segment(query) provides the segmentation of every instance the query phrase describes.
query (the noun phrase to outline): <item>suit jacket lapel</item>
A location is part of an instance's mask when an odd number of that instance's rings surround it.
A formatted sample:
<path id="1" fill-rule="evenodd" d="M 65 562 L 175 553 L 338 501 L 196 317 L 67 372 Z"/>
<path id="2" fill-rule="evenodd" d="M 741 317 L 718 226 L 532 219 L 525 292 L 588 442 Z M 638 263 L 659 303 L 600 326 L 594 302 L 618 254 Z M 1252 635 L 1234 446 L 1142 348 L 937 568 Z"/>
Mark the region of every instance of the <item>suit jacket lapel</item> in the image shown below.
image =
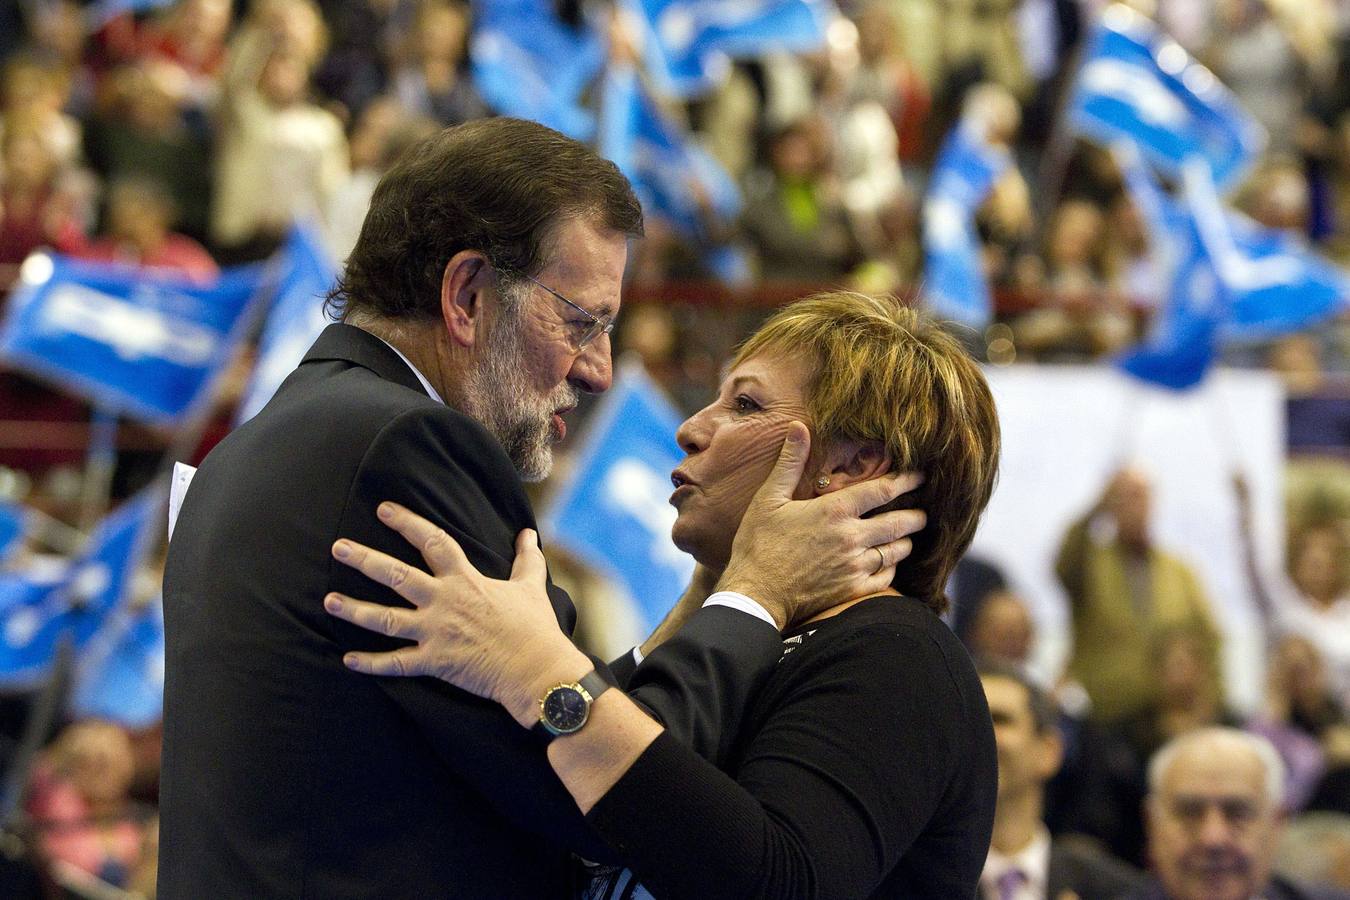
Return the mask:
<path id="1" fill-rule="evenodd" d="M 383 340 L 359 328 L 341 323 L 335 323 L 326 327 L 304 358 L 301 364 L 314 360 L 342 360 L 367 368 L 383 378 L 425 395 L 426 391 L 413 371 Z"/>

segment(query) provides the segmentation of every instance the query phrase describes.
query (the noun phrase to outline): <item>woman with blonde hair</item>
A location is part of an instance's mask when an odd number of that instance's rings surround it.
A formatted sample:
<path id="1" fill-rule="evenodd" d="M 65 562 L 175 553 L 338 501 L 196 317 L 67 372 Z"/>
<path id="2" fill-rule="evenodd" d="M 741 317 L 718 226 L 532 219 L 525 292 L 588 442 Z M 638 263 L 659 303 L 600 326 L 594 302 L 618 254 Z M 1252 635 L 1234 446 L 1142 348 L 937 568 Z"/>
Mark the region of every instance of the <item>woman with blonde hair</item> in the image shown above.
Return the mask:
<path id="1" fill-rule="evenodd" d="M 418 642 L 391 654 L 348 653 L 347 666 L 370 674 L 433 675 L 503 705 L 521 725 L 547 733 L 549 761 L 591 824 L 632 870 L 602 875 L 587 891 L 591 897 L 974 897 L 990 836 L 997 779 L 992 731 L 980 681 L 964 649 L 941 620 L 947 576 L 970 542 L 998 471 L 999 429 L 991 394 L 978 367 L 939 326 L 895 299 L 831 292 L 780 309 L 738 349 L 714 401 L 684 422 L 676 436 L 687 457 L 673 472 L 674 542 L 699 562 L 690 590 L 642 651 L 660 653 L 658 643 L 716 587 L 734 590 L 738 575 L 728 567 L 739 523 L 766 485 L 794 484 L 793 498 L 804 499 L 900 471 L 922 472 L 922 486 L 902 502 L 925 509 L 929 518 L 888 588 L 865 596 L 844 596 L 805 622 L 778 622 L 784 653 L 743 716 L 719 769 L 676 741 L 624 694 L 595 681 L 592 662 L 560 632 L 544 599 L 544 563 L 532 531 L 521 532 L 511 581 L 486 580 L 471 568 L 452 539 L 410 510 L 384 503 L 380 517 L 422 551 L 431 576 L 352 542 L 340 542 L 347 563 L 404 596 L 416 609 L 397 609 L 331 594 L 324 602 L 331 613 L 372 630 Z M 626 685 L 642 683 L 641 665 L 622 679 Z"/>

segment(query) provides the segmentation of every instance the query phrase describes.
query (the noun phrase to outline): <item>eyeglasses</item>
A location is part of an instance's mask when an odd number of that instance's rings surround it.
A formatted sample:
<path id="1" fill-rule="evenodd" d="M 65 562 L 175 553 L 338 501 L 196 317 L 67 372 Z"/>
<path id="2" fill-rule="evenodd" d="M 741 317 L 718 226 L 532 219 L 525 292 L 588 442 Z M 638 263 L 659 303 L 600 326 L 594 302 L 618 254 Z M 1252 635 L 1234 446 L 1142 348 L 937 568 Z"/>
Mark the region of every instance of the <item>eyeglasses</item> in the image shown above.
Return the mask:
<path id="1" fill-rule="evenodd" d="M 598 317 L 553 289 L 543 284 L 536 279 L 526 274 L 526 279 L 549 293 L 585 317 L 587 323 L 568 323 L 574 326 L 572 340 L 575 350 L 579 351 L 601 335 L 611 333 L 615 325 L 615 317 L 609 313 Z"/>

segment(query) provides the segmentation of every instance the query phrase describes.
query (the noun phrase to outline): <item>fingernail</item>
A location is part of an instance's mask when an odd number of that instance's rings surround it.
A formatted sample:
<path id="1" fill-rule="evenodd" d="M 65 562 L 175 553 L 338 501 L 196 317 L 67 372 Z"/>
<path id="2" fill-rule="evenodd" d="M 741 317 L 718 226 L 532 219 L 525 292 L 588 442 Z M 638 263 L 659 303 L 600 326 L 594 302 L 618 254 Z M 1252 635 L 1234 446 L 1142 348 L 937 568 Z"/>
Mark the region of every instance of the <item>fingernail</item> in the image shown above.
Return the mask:
<path id="1" fill-rule="evenodd" d="M 377 515 L 382 519 L 386 520 L 392 518 L 394 514 L 394 508 L 392 504 L 388 502 L 382 502 L 377 509 Z"/>
<path id="2" fill-rule="evenodd" d="M 805 436 L 804 430 L 793 426 L 792 428 L 790 428 L 786 437 L 786 440 L 794 444 L 804 444 Z"/>
<path id="3" fill-rule="evenodd" d="M 354 655 L 348 654 L 343 656 L 343 662 L 345 666 L 351 669 L 357 669 L 358 665 L 357 659 Z"/>
<path id="4" fill-rule="evenodd" d="M 333 552 L 334 556 L 340 559 L 347 559 L 351 554 L 351 547 L 346 541 L 339 541 L 334 545 Z"/>
<path id="5" fill-rule="evenodd" d="M 342 604 L 341 598 L 336 594 L 329 593 L 324 600 L 324 605 L 327 610 L 331 612 L 335 612 L 340 611 Z"/>

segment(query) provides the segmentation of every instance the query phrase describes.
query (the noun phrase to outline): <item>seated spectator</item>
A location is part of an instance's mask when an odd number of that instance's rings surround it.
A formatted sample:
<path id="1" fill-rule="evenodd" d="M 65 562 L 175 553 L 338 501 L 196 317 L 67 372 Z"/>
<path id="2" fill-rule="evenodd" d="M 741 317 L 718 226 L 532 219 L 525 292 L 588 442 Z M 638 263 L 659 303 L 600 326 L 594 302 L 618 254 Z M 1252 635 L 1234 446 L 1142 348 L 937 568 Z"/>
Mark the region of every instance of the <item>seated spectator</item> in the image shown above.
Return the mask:
<path id="1" fill-rule="evenodd" d="M 1062 747 L 1054 705 L 1045 692 L 1012 667 L 981 666 L 981 676 L 994 727 L 998 756 L 998 790 L 992 843 L 979 886 L 984 900 L 1058 900 L 1068 891 L 1081 898 L 1114 897 L 1139 885 L 1143 874 L 1106 854 L 1087 839 L 1052 837 L 1043 821 L 1045 786 L 1061 766 Z"/>
<path id="2" fill-rule="evenodd" d="M 1338 520 L 1329 519 L 1306 525 L 1293 534 L 1288 551 L 1288 582 L 1276 596 L 1275 617 L 1281 631 L 1301 635 L 1316 645 L 1328 667 L 1333 688 L 1343 708 L 1350 703 L 1350 551 L 1344 527 Z"/>
<path id="3" fill-rule="evenodd" d="M 73 252 L 83 245 L 82 223 L 77 213 L 78 200 L 63 186 L 59 161 L 54 156 L 49 145 L 37 130 L 11 127 L 6 129 L 0 141 L 0 294 L 6 293 L 17 277 L 19 264 L 34 250 L 45 247 L 64 252 Z"/>
<path id="4" fill-rule="evenodd" d="M 162 184 L 147 178 L 128 178 L 112 184 L 107 197 L 107 229 L 105 234 L 89 243 L 79 254 L 83 258 L 100 261 L 112 261 L 179 274 L 200 282 L 210 282 L 220 271 L 204 247 L 190 237 L 172 231 L 175 217 L 174 202 Z"/>
<path id="5" fill-rule="evenodd" d="M 1025 667 L 1029 659 L 1035 636 L 1035 626 L 1025 602 L 1013 592 L 1005 589 L 992 592 L 983 600 L 969 624 L 963 639 L 973 659 L 1020 667 Z"/>
<path id="6" fill-rule="evenodd" d="M 1105 229 L 1106 219 L 1098 206 L 1086 200 L 1070 199 L 1060 204 L 1051 219 L 1044 255 L 1046 274 L 1044 299 L 1039 308 L 1021 317 L 1016 324 L 1018 345 L 1041 358 L 1093 358 L 1121 348 L 1133 335 L 1133 323 L 1118 297 L 1108 290 L 1113 281 Z"/>
<path id="7" fill-rule="evenodd" d="M 71 725 L 60 734 L 35 773 L 26 806 L 38 832 L 41 850 L 48 859 L 62 861 L 118 887 L 125 885 L 141 859 L 144 830 L 128 809 L 128 793 L 134 766 L 131 744 L 125 732 L 114 724 L 90 720 Z"/>
<path id="8" fill-rule="evenodd" d="M 216 160 L 216 181 L 212 215 L 212 236 L 222 257 L 232 262 L 263 258 L 279 245 L 287 228 L 299 218 L 318 217 L 348 176 L 349 161 L 344 129 L 334 114 L 307 99 L 311 73 L 323 50 L 327 35 L 318 9 L 311 0 L 272 0 L 257 6 L 232 42 L 224 81 Z"/>
<path id="9" fill-rule="evenodd" d="M 232 18 L 232 6 L 229 0 L 178 0 L 162 14 L 148 21 L 139 37 L 138 57 L 172 63 L 179 68 L 185 77 L 185 102 L 194 109 L 207 113 L 215 103 L 226 61 L 226 41 Z"/>
<path id="10" fill-rule="evenodd" d="M 13 56 L 5 62 L 0 74 L 0 128 L 7 129 L 19 127 L 35 132 L 40 138 L 57 166 L 64 168 L 72 167 L 80 161 L 82 130 L 79 120 L 63 111 L 69 88 L 68 77 L 57 62 L 22 53 Z"/>
<path id="11" fill-rule="evenodd" d="M 476 90 L 468 69 L 467 41 L 469 30 L 469 11 L 462 4 L 448 0 L 432 0 L 419 5 L 409 40 L 410 56 L 393 77 L 393 92 L 409 113 L 434 119 L 445 127 L 487 115 L 490 111 Z"/>
<path id="12" fill-rule="evenodd" d="M 783 127 L 769 138 L 766 149 L 768 168 L 757 173 L 748 184 L 741 223 L 745 235 L 757 257 L 761 281 L 792 281 L 810 285 L 839 284 L 864 258 L 852 228 L 837 184 L 831 176 L 828 140 L 817 118 L 807 118 Z"/>
<path id="13" fill-rule="evenodd" d="M 1266 739 L 1232 728 L 1204 728 L 1173 739 L 1154 756 L 1149 766 L 1149 794 L 1146 808 L 1149 849 L 1154 875 L 1149 886 L 1128 896 L 1133 900 L 1251 900 L 1288 900 L 1345 897 L 1336 891 L 1302 886 L 1271 872 L 1282 827 L 1283 766 L 1277 753 Z"/>
<path id="14" fill-rule="evenodd" d="M 1269 661 L 1265 701 L 1261 710 L 1247 725 L 1248 729 L 1269 739 L 1279 752 L 1286 766 L 1286 804 L 1289 812 L 1303 809 L 1325 769 L 1322 741 L 1329 730 L 1344 721 L 1344 712 L 1330 688 L 1326 667 L 1316 646 L 1307 637 L 1291 634 L 1279 639 Z"/>
<path id="15" fill-rule="evenodd" d="M 178 209 L 183 230 L 197 238 L 206 237 L 211 191 L 211 139 L 191 126 L 185 111 L 191 85 L 185 71 L 176 64 L 160 59 L 145 59 L 113 69 L 104 79 L 97 111 L 86 129 L 85 151 L 91 167 L 108 183 L 129 177 L 152 177 L 168 190 Z"/>

